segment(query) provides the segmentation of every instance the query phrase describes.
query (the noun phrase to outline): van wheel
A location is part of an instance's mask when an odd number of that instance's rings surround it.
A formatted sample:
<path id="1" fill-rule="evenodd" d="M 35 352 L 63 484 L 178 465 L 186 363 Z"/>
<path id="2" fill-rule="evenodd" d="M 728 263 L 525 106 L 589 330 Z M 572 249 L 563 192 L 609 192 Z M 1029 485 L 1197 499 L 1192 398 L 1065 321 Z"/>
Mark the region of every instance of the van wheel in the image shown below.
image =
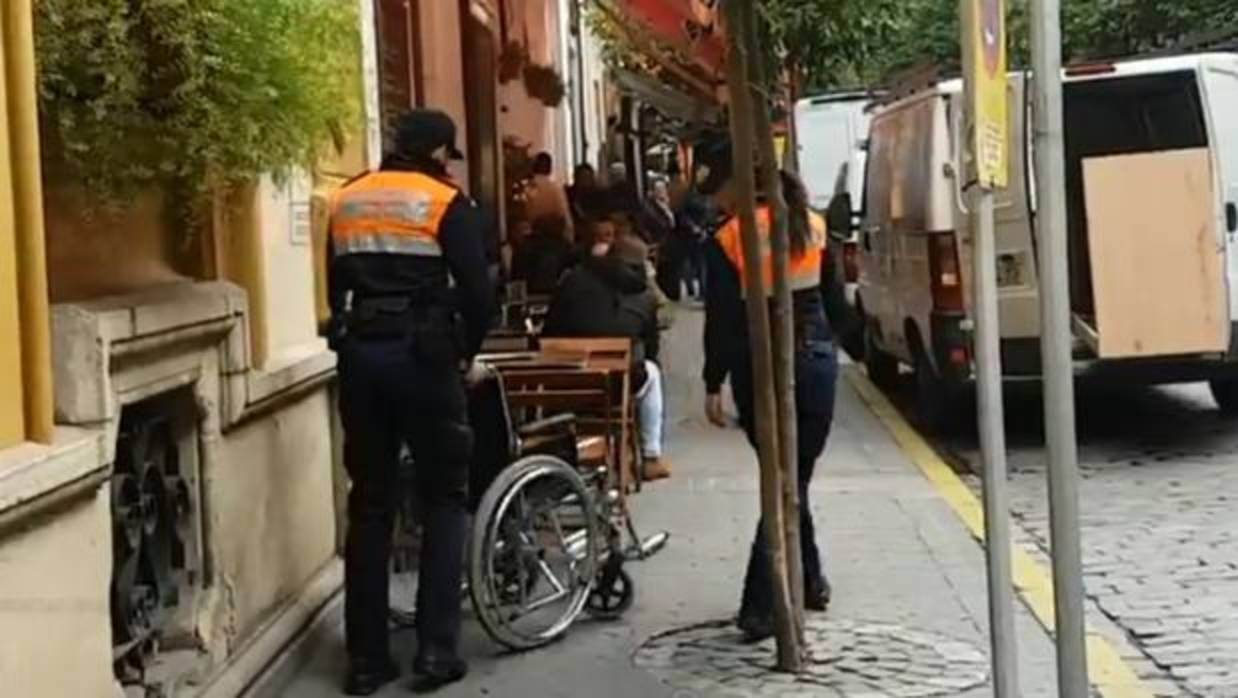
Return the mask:
<path id="1" fill-rule="evenodd" d="M 865 335 L 868 333 L 862 328 L 849 333 L 842 337 L 841 341 L 841 345 L 853 361 L 864 361 L 866 357 L 866 342 Z"/>
<path id="2" fill-rule="evenodd" d="M 878 348 L 875 344 L 872 329 L 867 329 L 863 332 L 864 344 L 864 361 L 869 379 L 876 385 L 884 390 L 896 389 L 899 378 L 899 364 L 896 358 Z"/>
<path id="3" fill-rule="evenodd" d="M 916 390 L 916 413 L 919 423 L 930 433 L 946 434 L 958 429 L 964 421 L 964 405 L 961 393 L 941 379 L 922 351 L 916 354 L 915 368 Z"/>
<path id="4" fill-rule="evenodd" d="M 1238 378 L 1215 379 L 1209 382 L 1211 392 L 1221 413 L 1226 416 L 1238 417 Z"/>
<path id="5" fill-rule="evenodd" d="M 840 344 L 854 362 L 864 362 L 866 353 L 868 321 L 865 316 L 862 303 L 857 296 L 855 307 L 855 329 L 840 335 Z"/>

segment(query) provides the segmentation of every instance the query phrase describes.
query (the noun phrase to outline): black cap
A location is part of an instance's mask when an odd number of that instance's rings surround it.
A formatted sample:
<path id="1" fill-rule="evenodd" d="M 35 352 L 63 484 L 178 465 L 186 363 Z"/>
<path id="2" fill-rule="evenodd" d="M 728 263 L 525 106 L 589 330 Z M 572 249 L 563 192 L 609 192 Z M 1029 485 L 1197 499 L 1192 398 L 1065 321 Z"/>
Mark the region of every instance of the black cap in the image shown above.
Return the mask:
<path id="1" fill-rule="evenodd" d="M 398 118 L 395 131 L 394 146 L 396 154 L 408 156 L 427 156 L 446 145 L 448 157 L 454 160 L 461 160 L 465 158 L 456 145 L 456 126 L 451 117 L 442 111 L 437 110 L 417 109 L 405 113 Z"/>

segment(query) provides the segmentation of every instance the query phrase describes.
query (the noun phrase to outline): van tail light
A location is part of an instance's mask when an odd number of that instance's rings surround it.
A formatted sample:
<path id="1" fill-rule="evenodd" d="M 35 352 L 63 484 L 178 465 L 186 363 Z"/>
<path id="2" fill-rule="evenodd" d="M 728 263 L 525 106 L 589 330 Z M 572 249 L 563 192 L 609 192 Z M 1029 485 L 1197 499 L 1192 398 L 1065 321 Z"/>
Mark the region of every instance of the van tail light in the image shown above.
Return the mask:
<path id="1" fill-rule="evenodd" d="M 845 279 L 846 283 L 858 283 L 860 274 L 858 247 L 858 242 L 852 241 L 847 241 L 843 247 L 843 263 Z"/>
<path id="2" fill-rule="evenodd" d="M 929 252 L 929 262 L 931 277 L 931 290 L 934 310 L 940 312 L 964 312 L 962 279 L 955 234 L 951 232 L 932 235 L 928 236 Z"/>

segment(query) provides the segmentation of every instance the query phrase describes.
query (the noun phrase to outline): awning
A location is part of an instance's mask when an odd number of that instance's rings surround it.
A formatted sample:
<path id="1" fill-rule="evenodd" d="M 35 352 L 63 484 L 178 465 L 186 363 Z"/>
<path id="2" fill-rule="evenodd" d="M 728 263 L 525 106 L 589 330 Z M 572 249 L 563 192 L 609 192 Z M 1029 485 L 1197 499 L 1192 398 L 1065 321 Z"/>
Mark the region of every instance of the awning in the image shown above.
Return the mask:
<path id="1" fill-rule="evenodd" d="M 674 47 L 706 74 L 720 77 L 724 72 L 725 45 L 717 19 L 717 0 L 599 0 L 608 4 L 634 22 L 639 24 L 658 41 Z"/>
<path id="2" fill-rule="evenodd" d="M 718 120 L 720 113 L 716 104 L 689 95 L 676 89 L 657 79 L 622 69 L 614 69 L 615 84 L 620 90 L 633 96 L 668 117 L 692 124 L 710 123 Z"/>

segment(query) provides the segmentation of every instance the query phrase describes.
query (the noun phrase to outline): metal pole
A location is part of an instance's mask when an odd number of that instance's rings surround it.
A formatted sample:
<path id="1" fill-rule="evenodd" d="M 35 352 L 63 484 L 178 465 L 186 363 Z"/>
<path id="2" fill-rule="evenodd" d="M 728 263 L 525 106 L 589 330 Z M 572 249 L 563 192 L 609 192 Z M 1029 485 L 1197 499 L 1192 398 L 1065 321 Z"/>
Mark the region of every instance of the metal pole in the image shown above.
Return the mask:
<path id="1" fill-rule="evenodd" d="M 1017 665 L 1017 643 L 1015 631 L 1008 488 L 999 323 L 997 305 L 994 199 L 993 190 L 979 189 L 974 217 L 973 270 L 976 293 L 975 342 L 977 379 L 978 423 L 984 467 L 983 483 L 991 653 L 995 698 L 1015 698 L 1018 694 Z"/>
<path id="2" fill-rule="evenodd" d="M 1088 678 L 1079 518 L 1077 451 L 1075 424 L 1066 209 L 1060 9 L 1059 0 L 1031 0 L 1032 51 L 1035 86 L 1034 131 L 1041 314 L 1041 346 L 1044 386 L 1044 406 L 1049 488 L 1059 695 L 1063 698 L 1085 698 L 1088 694 Z"/>

